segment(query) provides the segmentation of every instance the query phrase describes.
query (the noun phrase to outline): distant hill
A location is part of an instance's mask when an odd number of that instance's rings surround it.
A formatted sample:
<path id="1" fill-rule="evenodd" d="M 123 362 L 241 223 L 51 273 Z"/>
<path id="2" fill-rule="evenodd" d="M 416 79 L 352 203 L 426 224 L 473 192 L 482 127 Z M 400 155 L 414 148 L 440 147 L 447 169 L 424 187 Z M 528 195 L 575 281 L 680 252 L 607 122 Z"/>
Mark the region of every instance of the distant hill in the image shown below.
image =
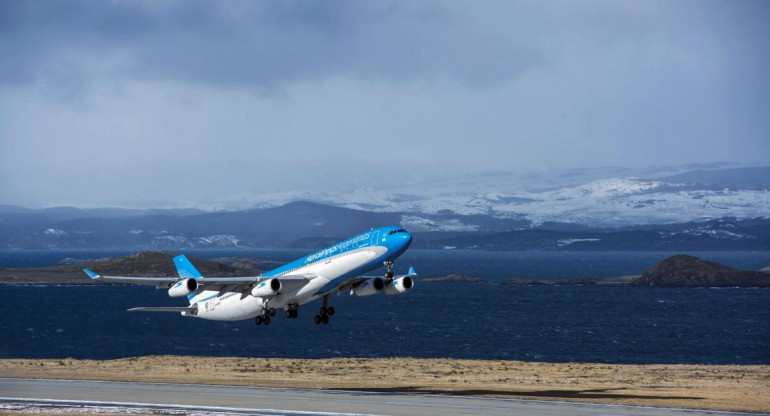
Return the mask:
<path id="1" fill-rule="evenodd" d="M 770 166 L 756 167 L 710 170 L 704 169 L 699 169 L 665 177 L 660 179 L 668 183 L 683 184 L 696 189 L 707 189 L 720 191 L 725 189 L 764 190 L 770 189 Z"/>
<path id="2" fill-rule="evenodd" d="M 38 268 L 10 269 L 0 269 L 0 285 L 15 284 L 93 284 L 81 269 L 88 268 L 105 275 L 134 276 L 177 277 L 177 273 L 173 263 L 174 254 L 161 252 L 142 252 L 123 257 Z M 258 263 L 247 259 L 238 259 L 206 260 L 190 256 L 190 260 L 204 276 L 213 277 L 256 276 L 263 272 Z"/>
<path id="3" fill-rule="evenodd" d="M 736 269 L 717 263 L 704 260 L 688 255 L 677 255 L 668 258 L 648 269 L 644 273 L 634 284 L 641 286 L 674 287 L 770 287 L 770 274 L 759 271 L 747 271 Z"/>
<path id="4" fill-rule="evenodd" d="M 237 211 L 201 213 L 197 211 L 119 211 L 126 215 L 106 216 L 104 210 L 55 209 L 26 211 L 13 208 L 0 209 L 0 250 L 63 250 L 84 249 L 159 250 L 265 248 L 293 248 L 307 250 L 317 249 L 372 228 L 388 225 L 402 225 L 415 235 L 414 248 L 435 249 L 535 250 L 651 250 L 657 251 L 710 250 L 767 250 L 770 246 L 770 219 L 744 219 L 732 218 L 690 223 L 607 228 L 599 228 L 571 223 L 548 222 L 538 226 L 520 218 L 500 218 L 484 215 L 461 215 L 453 213 L 419 214 L 404 212 L 374 212 L 306 202 L 294 202 L 278 207 Z"/>
<path id="5" fill-rule="evenodd" d="M 405 184 L 386 188 L 365 188 L 333 192 L 303 191 L 287 191 L 276 194 L 253 193 L 239 194 L 237 198 L 220 200 L 211 206 L 274 207 L 301 200 L 360 210 L 409 215 L 401 221 L 405 227 L 419 232 L 488 231 L 488 226 L 464 221 L 474 216 L 517 222 L 521 224 L 494 230 L 501 231 L 523 228 L 523 223 L 539 227 L 549 223 L 564 223 L 597 228 L 701 222 L 726 217 L 742 219 L 757 218 L 770 218 L 770 166 L 743 166 L 732 164 L 701 164 L 640 169 L 628 168 L 553 170 L 536 173 L 493 172 Z M 462 215 L 462 222 L 446 216 L 451 214 Z"/>

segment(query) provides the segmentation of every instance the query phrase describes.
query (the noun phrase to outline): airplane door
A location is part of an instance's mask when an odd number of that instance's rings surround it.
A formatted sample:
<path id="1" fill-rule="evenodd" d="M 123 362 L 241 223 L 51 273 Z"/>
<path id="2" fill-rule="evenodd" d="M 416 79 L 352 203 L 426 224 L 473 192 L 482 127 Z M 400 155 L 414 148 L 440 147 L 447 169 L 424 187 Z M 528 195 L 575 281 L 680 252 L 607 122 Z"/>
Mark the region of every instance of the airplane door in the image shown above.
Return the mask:
<path id="1" fill-rule="evenodd" d="M 371 239 L 370 244 L 371 246 L 375 246 L 379 244 L 379 237 L 380 231 L 372 231 Z"/>

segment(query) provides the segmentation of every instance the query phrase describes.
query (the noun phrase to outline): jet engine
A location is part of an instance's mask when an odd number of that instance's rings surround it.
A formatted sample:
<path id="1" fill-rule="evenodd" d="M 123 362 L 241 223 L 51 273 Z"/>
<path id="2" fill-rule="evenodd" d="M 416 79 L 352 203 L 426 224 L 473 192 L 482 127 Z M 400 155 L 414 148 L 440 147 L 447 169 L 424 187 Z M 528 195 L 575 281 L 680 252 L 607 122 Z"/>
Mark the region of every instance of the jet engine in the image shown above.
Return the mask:
<path id="1" fill-rule="evenodd" d="M 393 295 L 405 293 L 410 290 L 411 290 L 414 285 L 414 280 L 409 276 L 405 276 L 400 278 L 393 280 L 390 284 L 385 287 L 385 293 L 388 295 Z"/>
<path id="2" fill-rule="evenodd" d="M 384 282 L 382 278 L 376 277 L 375 278 L 371 278 L 364 281 L 359 285 L 355 287 L 351 290 L 351 294 L 354 294 L 358 296 L 367 296 L 374 295 L 380 292 L 384 287 Z"/>
<path id="3" fill-rule="evenodd" d="M 169 289 L 168 293 L 170 297 L 181 297 L 186 296 L 197 291 L 198 285 L 195 279 L 188 278 L 188 279 L 181 280 L 173 284 Z"/>
<path id="4" fill-rule="evenodd" d="M 276 278 L 272 278 L 261 282 L 257 284 L 252 288 L 250 292 L 252 296 L 257 297 L 264 297 L 273 296 L 277 294 L 281 289 L 281 283 L 279 279 Z"/>

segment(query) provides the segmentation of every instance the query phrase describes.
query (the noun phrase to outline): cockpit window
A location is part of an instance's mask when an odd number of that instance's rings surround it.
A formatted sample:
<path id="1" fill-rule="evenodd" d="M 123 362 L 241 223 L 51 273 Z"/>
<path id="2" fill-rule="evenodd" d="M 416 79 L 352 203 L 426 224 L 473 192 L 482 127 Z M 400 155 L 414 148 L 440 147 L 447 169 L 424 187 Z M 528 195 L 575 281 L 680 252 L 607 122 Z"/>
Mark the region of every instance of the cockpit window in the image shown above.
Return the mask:
<path id="1" fill-rule="evenodd" d="M 406 230 L 402 229 L 396 229 L 398 230 L 394 230 L 390 231 L 388 235 L 392 235 L 398 233 L 406 232 Z"/>

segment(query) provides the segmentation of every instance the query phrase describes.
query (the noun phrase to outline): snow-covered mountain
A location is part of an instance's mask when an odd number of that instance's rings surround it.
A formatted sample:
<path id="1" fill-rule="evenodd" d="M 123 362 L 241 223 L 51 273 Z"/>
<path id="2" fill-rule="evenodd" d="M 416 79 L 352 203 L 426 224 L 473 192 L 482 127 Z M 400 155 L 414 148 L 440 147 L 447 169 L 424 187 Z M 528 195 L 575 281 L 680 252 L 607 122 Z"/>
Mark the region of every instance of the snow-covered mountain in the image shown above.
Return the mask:
<path id="1" fill-rule="evenodd" d="M 530 221 L 535 226 L 548 222 L 572 223 L 600 227 L 693 222 L 727 217 L 744 218 L 770 218 L 770 167 L 750 167 L 690 170 L 667 167 L 656 170 L 596 169 L 521 175 L 510 173 L 494 173 L 380 189 L 361 188 L 346 192 L 291 191 L 268 194 L 247 193 L 204 203 L 203 207 L 225 209 L 261 208 L 278 206 L 294 201 L 303 200 L 369 211 L 411 213 L 402 222 L 420 227 L 427 221 L 419 214 L 441 214 L 482 215 L 500 218 L 516 218 Z M 466 226 L 454 220 L 433 228 L 460 231 L 470 231 Z M 621 176 L 630 173 L 634 176 Z"/>

